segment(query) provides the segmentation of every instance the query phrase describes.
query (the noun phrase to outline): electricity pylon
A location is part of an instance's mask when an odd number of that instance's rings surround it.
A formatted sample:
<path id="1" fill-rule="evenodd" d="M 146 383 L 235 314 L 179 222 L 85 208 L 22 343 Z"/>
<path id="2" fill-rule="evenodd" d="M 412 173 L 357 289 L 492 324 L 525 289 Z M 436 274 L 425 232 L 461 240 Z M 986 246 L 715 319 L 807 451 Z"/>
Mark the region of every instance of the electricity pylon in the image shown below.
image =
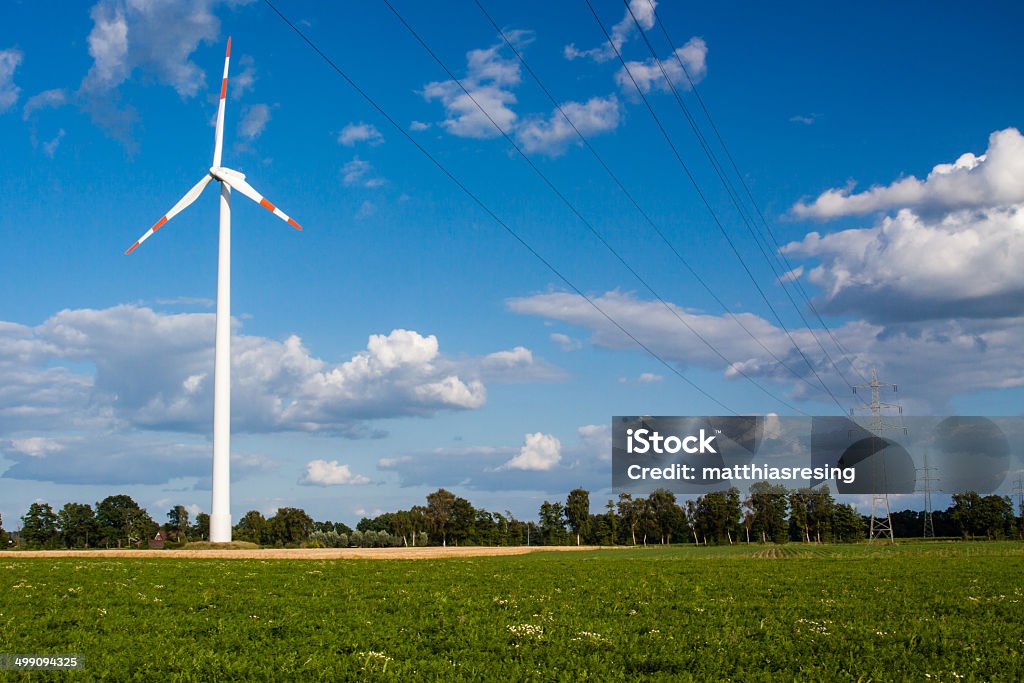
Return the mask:
<path id="1" fill-rule="evenodd" d="M 925 502 L 923 532 L 923 538 L 934 538 L 935 536 L 932 513 L 932 509 L 931 492 L 932 494 L 931 482 L 940 480 L 936 477 L 932 476 L 932 472 L 937 471 L 937 468 L 929 467 L 928 452 L 927 447 L 924 448 L 923 467 L 915 470 L 921 474 L 919 479 L 924 485 Z"/>
<path id="2" fill-rule="evenodd" d="M 872 498 L 869 543 L 878 538 L 888 537 L 890 544 L 894 542 L 886 477 L 885 472 L 884 449 L 877 448 L 873 450 L 872 481 Z M 876 439 L 882 439 L 883 432 L 899 429 L 906 433 L 906 428 L 884 421 L 883 409 L 896 409 L 902 415 L 902 407 L 896 404 L 882 402 L 880 398 L 880 389 L 891 388 L 894 392 L 898 390 L 897 385 L 878 381 L 877 369 L 872 369 L 870 382 L 862 385 L 856 385 L 852 387 L 854 394 L 860 388 L 871 388 L 871 404 L 863 410 L 870 410 L 871 418 L 870 428 Z M 851 416 L 855 415 L 856 408 L 851 408 Z"/>

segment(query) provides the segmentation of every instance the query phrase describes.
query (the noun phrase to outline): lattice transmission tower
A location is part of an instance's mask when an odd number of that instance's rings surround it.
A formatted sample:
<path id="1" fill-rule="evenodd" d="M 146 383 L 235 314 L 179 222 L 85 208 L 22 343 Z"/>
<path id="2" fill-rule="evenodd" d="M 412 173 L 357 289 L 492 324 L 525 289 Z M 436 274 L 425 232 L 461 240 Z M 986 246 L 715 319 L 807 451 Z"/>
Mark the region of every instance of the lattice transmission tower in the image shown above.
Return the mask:
<path id="1" fill-rule="evenodd" d="M 920 475 L 917 480 L 923 484 L 925 500 L 923 531 L 924 538 L 934 538 L 935 535 L 932 512 L 932 483 L 940 480 L 931 473 L 938 471 L 937 468 L 929 467 L 928 450 L 925 446 L 923 458 L 923 467 L 916 470 Z"/>
<path id="2" fill-rule="evenodd" d="M 894 541 L 885 468 L 884 450 L 877 443 L 872 460 L 872 498 L 869 543 L 879 538 L 888 538 L 890 544 Z M 896 410 L 902 415 L 902 407 L 897 404 L 882 402 L 880 397 L 882 388 L 898 391 L 897 384 L 885 383 L 878 381 L 877 369 L 872 369 L 870 383 L 852 386 L 853 392 L 857 394 L 857 389 L 871 389 L 871 401 L 869 406 L 861 409 L 851 408 L 851 416 L 855 415 L 857 410 L 870 410 L 871 420 L 870 428 L 875 438 L 881 440 L 885 431 L 900 430 L 906 433 L 906 428 L 886 421 L 882 410 Z"/>

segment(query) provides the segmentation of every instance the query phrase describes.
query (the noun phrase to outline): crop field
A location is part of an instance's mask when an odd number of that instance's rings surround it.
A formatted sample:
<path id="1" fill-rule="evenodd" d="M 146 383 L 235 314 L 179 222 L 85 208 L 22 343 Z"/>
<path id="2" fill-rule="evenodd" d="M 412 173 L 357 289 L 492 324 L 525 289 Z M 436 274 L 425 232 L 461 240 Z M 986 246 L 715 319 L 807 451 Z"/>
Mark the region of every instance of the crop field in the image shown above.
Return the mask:
<path id="1" fill-rule="evenodd" d="M 11 679 L 140 680 L 461 680 L 540 681 L 679 680 L 925 681 L 1020 680 L 1024 668 L 1024 545 L 1008 543 L 925 543 L 896 546 L 800 546 L 677 547 L 418 560 L 287 560 L 136 558 L 32 558 L 0 553 L 0 653 L 84 655 L 83 672 L 0 672 Z"/>

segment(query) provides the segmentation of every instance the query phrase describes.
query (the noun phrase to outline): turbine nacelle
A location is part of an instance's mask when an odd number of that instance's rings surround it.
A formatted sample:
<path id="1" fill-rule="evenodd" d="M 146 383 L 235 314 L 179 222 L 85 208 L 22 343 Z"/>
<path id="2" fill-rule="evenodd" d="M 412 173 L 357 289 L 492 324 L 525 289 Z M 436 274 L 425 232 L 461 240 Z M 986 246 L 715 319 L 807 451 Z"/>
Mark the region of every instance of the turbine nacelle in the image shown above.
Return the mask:
<path id="1" fill-rule="evenodd" d="M 242 173 L 226 167 L 220 166 L 214 166 L 209 169 L 209 174 L 215 179 L 230 184 L 228 177 L 232 178 L 235 180 L 244 180 L 246 176 Z"/>

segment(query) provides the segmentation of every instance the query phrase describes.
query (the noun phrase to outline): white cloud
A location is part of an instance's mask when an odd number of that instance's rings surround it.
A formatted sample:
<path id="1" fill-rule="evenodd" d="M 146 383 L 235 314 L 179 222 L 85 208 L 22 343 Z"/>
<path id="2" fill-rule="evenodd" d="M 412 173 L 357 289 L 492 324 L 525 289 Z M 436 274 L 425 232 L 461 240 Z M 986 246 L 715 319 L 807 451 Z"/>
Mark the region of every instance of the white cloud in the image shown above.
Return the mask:
<path id="1" fill-rule="evenodd" d="M 553 111 L 548 118 L 538 117 L 527 118 L 516 129 L 516 137 L 522 149 L 527 153 L 539 152 L 554 156 L 562 155 L 569 143 L 579 141 L 573 126 L 584 136 L 590 136 L 613 130 L 617 127 L 620 121 L 620 106 L 615 96 L 590 98 L 586 103 L 568 102 L 561 105 L 561 109 L 572 123 L 572 127 L 559 111 Z"/>
<path id="2" fill-rule="evenodd" d="M 58 147 L 65 135 L 65 131 L 62 127 L 58 131 L 55 137 L 43 143 L 42 147 L 45 155 L 51 158 L 53 158 Z"/>
<path id="3" fill-rule="evenodd" d="M 707 73 L 706 57 L 708 51 L 705 41 L 698 37 L 693 37 L 685 44 L 675 50 L 675 56 L 661 58 L 661 67 L 653 57 L 642 61 L 626 61 L 626 67 L 618 70 L 615 79 L 624 94 L 633 95 L 638 87 L 645 94 L 653 88 L 668 93 L 671 89 L 665 79 L 666 74 L 673 85 L 688 90 L 703 79 Z"/>
<path id="4" fill-rule="evenodd" d="M 777 280 L 781 283 L 795 282 L 804 274 L 804 266 L 801 265 L 786 272 L 781 275 Z"/>
<path id="5" fill-rule="evenodd" d="M 384 141 L 383 135 L 379 131 L 374 125 L 361 122 L 357 124 L 351 122 L 343 128 L 338 137 L 338 142 L 343 145 L 348 146 L 353 146 L 358 143 L 365 142 L 370 145 L 378 145 Z"/>
<path id="6" fill-rule="evenodd" d="M 824 235 L 813 232 L 783 248 L 784 252 L 819 260 L 805 277 L 822 291 L 819 303 L 828 311 L 841 313 L 858 312 L 873 320 L 895 321 L 962 317 L 979 318 L 1024 315 L 1024 271 L 1018 267 L 1024 254 L 1024 137 L 1014 128 L 993 132 L 986 155 L 963 154 L 954 164 L 938 164 L 924 181 L 910 177 L 857 194 L 847 190 L 829 190 L 810 204 L 796 204 L 793 212 L 803 217 L 828 218 L 895 209 L 895 215 L 883 215 L 870 227 L 850 229 Z"/>
<path id="7" fill-rule="evenodd" d="M 798 202 L 791 210 L 797 217 L 823 220 L 901 208 L 912 208 L 918 213 L 941 213 L 973 208 L 986 208 L 1024 203 L 1024 136 L 1013 127 L 991 133 L 987 151 L 979 157 L 968 151 L 953 162 L 936 165 L 924 180 L 911 176 L 855 194 L 850 187 L 827 190 L 810 203 Z"/>
<path id="8" fill-rule="evenodd" d="M 343 183 L 348 186 L 359 185 L 368 188 L 375 188 L 383 186 L 387 182 L 385 178 L 373 175 L 371 175 L 372 165 L 367 161 L 356 156 L 351 160 L 343 165 L 341 170 Z"/>
<path id="9" fill-rule="evenodd" d="M 622 19 L 612 27 L 610 34 L 614 48 L 606 42 L 595 48 L 580 51 L 573 43 L 564 47 L 563 54 L 567 59 L 590 58 L 597 62 L 604 62 L 615 58 L 615 49 L 621 50 L 623 46 L 635 31 L 637 22 L 645 31 L 653 28 L 656 20 L 655 11 L 657 4 L 654 0 L 630 0 L 629 9 L 625 11 Z"/>
<path id="10" fill-rule="evenodd" d="M 831 312 L 858 312 L 872 319 L 907 320 L 952 317 L 998 317 L 1024 314 L 1024 269 L 1019 267 L 1024 257 L 1024 204 L 1010 207 L 956 211 L 937 218 L 924 218 L 905 208 L 892 217 L 883 217 L 876 226 L 821 235 L 813 231 L 802 240 L 784 246 L 783 252 L 820 259 L 821 263 L 808 272 L 808 280 L 823 290 L 820 303 Z"/>
<path id="11" fill-rule="evenodd" d="M 52 108 L 58 108 L 64 106 L 67 102 L 67 92 L 63 89 L 51 89 L 39 93 L 29 98 L 26 102 L 23 109 L 23 120 L 27 121 L 31 119 L 35 113 L 43 109 Z"/>
<path id="12" fill-rule="evenodd" d="M 506 469 L 512 469 L 546 471 L 555 467 L 561 460 L 561 445 L 559 440 L 551 435 L 536 432 L 532 434 L 525 434 L 525 443 L 517 456 L 509 460 L 502 466 Z"/>
<path id="13" fill-rule="evenodd" d="M 357 220 L 362 220 L 373 216 L 377 211 L 377 206 L 372 202 L 368 200 L 364 200 L 360 205 L 354 216 Z"/>
<path id="14" fill-rule="evenodd" d="M 182 98 L 190 98 L 200 94 L 207 84 L 205 74 L 209 67 L 199 67 L 193 60 L 193 55 L 200 45 L 214 43 L 220 35 L 220 21 L 213 11 L 220 5 L 244 4 L 245 0 L 186 0 L 182 1 L 100 0 L 90 11 L 93 27 L 88 37 L 88 50 L 93 62 L 81 84 L 80 92 L 93 119 L 123 141 L 131 145 L 131 131 L 137 117 L 132 108 L 118 105 L 118 89 L 137 72 L 150 76 L 159 83 L 173 87 Z M 248 87 L 243 75 L 242 88 Z M 219 83 L 219 66 L 215 71 Z"/>
<path id="15" fill-rule="evenodd" d="M 1024 334 L 1024 316 L 999 320 L 941 320 L 886 327 L 856 319 L 831 328 L 849 352 L 856 371 L 849 370 L 842 354 L 832 353 L 852 378 L 877 366 L 881 376 L 901 385 L 901 398 L 909 413 L 938 414 L 950 411 L 949 402 L 955 396 L 967 397 L 978 391 L 1024 386 L 1024 358 L 1018 350 Z M 689 365 L 720 371 L 726 379 L 743 381 L 734 367 L 723 368 L 723 362 L 692 335 L 685 332 L 675 317 L 658 302 L 643 300 L 614 291 L 591 298 L 656 353 L 686 371 Z M 823 397 L 782 369 L 760 346 L 741 331 L 729 317 L 693 313 L 677 307 L 677 313 L 747 373 L 779 388 L 792 398 Z M 576 294 L 550 293 L 509 300 L 508 305 L 516 313 L 539 316 L 588 329 L 595 345 L 614 350 L 641 353 L 637 346 Z M 805 378 L 810 374 L 781 329 L 756 315 L 739 314 L 745 325 L 774 353 Z M 826 360 L 808 330 L 791 328 L 794 337 L 834 392 L 845 384 Z M 829 345 L 826 334 L 817 333 Z M 847 402 L 845 391 L 838 398 Z"/>
<path id="16" fill-rule="evenodd" d="M 438 100 L 444 105 L 447 117 L 441 124 L 453 135 L 472 138 L 492 138 L 500 135 L 487 116 L 505 132 L 511 132 L 517 120 L 517 114 L 509 107 L 517 101 L 512 89 L 519 84 L 521 79 L 519 61 L 513 58 L 507 58 L 502 55 L 503 42 L 487 48 L 471 50 L 467 54 L 467 74 L 460 80 L 472 97 L 468 96 L 454 80 L 431 82 L 424 87 L 423 96 L 427 101 Z M 487 112 L 486 116 L 480 108 Z"/>
<path id="17" fill-rule="evenodd" d="M 415 131 L 423 131 L 429 129 L 431 126 L 431 124 L 415 120 L 413 120 L 409 126 L 410 130 Z"/>
<path id="18" fill-rule="evenodd" d="M 11 48 L 0 51 L 0 114 L 13 107 L 19 97 L 20 89 L 14 82 L 13 77 L 15 71 L 23 59 L 23 54 L 19 49 Z"/>
<path id="19" fill-rule="evenodd" d="M 662 381 L 665 377 L 654 373 L 646 372 L 639 375 L 638 380 L 642 383 L 653 383 Z"/>
<path id="20" fill-rule="evenodd" d="M 229 90 L 234 101 L 241 100 L 245 94 L 253 89 L 256 81 L 256 72 L 253 58 L 248 55 L 244 55 L 236 60 L 232 58 L 232 65 L 236 64 L 241 68 L 234 74 L 229 74 Z"/>
<path id="21" fill-rule="evenodd" d="M 305 472 L 298 482 L 303 485 L 327 486 L 348 485 L 358 485 L 370 483 L 370 479 L 362 475 L 354 474 L 350 471 L 349 465 L 339 465 L 337 460 L 327 461 L 320 458 L 307 463 Z"/>
<path id="22" fill-rule="evenodd" d="M 582 346 L 581 342 L 563 333 L 552 333 L 549 338 L 560 346 L 562 351 L 574 351 L 580 349 Z"/>
<path id="23" fill-rule="evenodd" d="M 239 125 L 239 135 L 249 141 L 253 141 L 261 135 L 265 129 L 271 117 L 270 107 L 266 104 L 253 104 L 246 109 L 245 113 Z"/>
<path id="24" fill-rule="evenodd" d="M 61 451 L 65 449 L 65 445 L 60 441 L 56 439 L 45 437 L 31 437 L 20 439 L 14 439 L 7 441 L 6 450 L 19 452 L 34 457 L 46 456 L 49 453 Z"/>
<path id="25" fill-rule="evenodd" d="M 818 115 L 816 114 L 811 114 L 809 115 L 795 115 L 790 117 L 789 120 L 790 122 L 799 123 L 807 125 L 810 125 L 816 122 Z"/>
<path id="26" fill-rule="evenodd" d="M 55 430 L 100 430 L 151 429 L 206 434 L 210 428 L 214 315 L 206 313 L 167 315 L 137 306 L 120 306 L 102 310 L 63 310 L 35 329 L 7 322 L 0 325 L 0 432 L 18 439 L 46 435 Z M 486 402 L 486 389 L 478 374 L 481 358 L 451 359 L 442 355 L 436 337 L 402 329 L 369 337 L 367 348 L 341 363 L 330 363 L 311 355 L 296 335 L 281 341 L 241 334 L 236 321 L 233 343 L 233 427 L 236 432 L 299 431 L 363 436 L 369 433 L 367 421 L 404 416 L 428 417 L 443 411 L 477 409 Z M 70 370 L 64 364 L 95 366 L 95 372 Z"/>
<path id="27" fill-rule="evenodd" d="M 183 97 L 196 96 L 205 84 L 204 71 L 190 59 L 201 42 L 212 42 L 219 36 L 220 22 L 211 10 L 218 4 L 215 0 L 192 0 L 185 2 L 138 2 L 131 0 L 102 0 L 90 10 L 94 26 L 88 37 L 89 52 L 94 61 L 83 83 L 85 91 L 108 91 L 118 87 L 138 68 L 154 74 L 159 81 L 173 87 Z"/>

